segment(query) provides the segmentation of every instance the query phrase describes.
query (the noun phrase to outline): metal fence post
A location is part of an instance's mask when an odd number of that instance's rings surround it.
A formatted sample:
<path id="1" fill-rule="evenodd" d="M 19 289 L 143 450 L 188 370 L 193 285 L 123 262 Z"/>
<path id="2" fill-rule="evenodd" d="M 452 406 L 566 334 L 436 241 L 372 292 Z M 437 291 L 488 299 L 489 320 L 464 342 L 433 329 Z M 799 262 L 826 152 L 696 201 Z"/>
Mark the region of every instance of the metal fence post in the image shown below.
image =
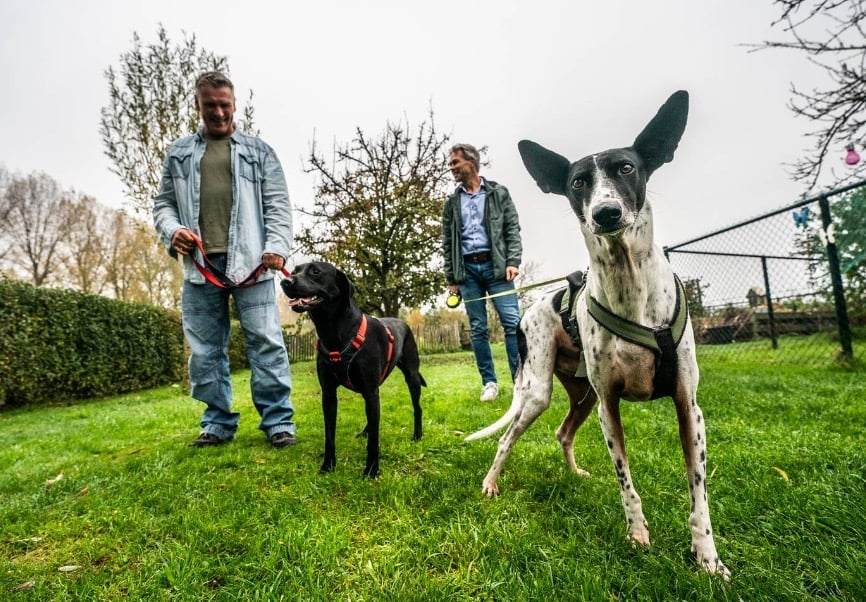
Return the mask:
<path id="1" fill-rule="evenodd" d="M 819 200 L 823 230 L 825 234 L 824 238 L 832 286 L 837 325 L 843 355 L 849 360 L 853 358 L 853 352 L 851 334 L 844 291 L 839 264 L 838 254 L 832 227 L 832 217 L 830 211 L 829 202 L 826 196 L 821 196 Z"/>
<path id="2" fill-rule="evenodd" d="M 767 256 L 761 256 L 761 262 L 765 287 L 766 303 L 768 314 L 768 320 L 769 332 L 772 344 L 774 350 L 778 348 L 778 340 L 771 292 L 769 276 L 767 266 Z"/>

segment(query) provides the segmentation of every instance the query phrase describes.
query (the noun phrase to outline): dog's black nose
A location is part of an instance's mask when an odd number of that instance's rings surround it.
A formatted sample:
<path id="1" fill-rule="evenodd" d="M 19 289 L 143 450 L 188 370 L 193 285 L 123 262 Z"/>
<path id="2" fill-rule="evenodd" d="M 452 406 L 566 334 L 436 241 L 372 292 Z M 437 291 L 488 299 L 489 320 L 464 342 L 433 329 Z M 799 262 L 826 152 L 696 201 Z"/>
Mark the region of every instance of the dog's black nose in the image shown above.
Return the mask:
<path id="1" fill-rule="evenodd" d="M 601 227 L 606 229 L 616 227 L 619 223 L 622 217 L 622 206 L 616 202 L 604 202 L 595 207 L 592 212 L 593 221 Z"/>

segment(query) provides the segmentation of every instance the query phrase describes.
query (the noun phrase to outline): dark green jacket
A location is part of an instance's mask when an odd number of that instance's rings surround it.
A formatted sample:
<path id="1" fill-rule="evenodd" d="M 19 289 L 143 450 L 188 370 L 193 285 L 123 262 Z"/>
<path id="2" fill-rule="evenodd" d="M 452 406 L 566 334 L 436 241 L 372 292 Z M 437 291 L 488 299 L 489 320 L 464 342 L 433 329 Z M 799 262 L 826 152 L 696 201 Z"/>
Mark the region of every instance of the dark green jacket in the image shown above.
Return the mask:
<path id="1" fill-rule="evenodd" d="M 519 267 L 522 259 L 522 247 L 518 214 L 507 188 L 489 180 L 485 180 L 486 190 L 484 224 L 490 241 L 494 274 L 497 279 L 504 279 L 507 266 Z M 445 275 L 448 284 L 463 284 L 465 275 L 461 241 L 462 222 L 460 208 L 460 197 L 461 185 L 445 201 L 442 218 L 442 249 Z"/>

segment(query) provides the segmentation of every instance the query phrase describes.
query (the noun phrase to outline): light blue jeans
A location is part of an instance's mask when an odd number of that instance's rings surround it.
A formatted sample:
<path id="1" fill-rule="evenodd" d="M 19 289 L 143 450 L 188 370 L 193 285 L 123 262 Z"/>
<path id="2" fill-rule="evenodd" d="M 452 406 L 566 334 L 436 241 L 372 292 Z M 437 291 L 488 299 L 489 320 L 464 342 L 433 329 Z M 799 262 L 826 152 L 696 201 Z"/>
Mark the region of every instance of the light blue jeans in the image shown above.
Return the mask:
<path id="1" fill-rule="evenodd" d="M 465 306 L 470 326 L 470 336 L 476 362 L 483 384 L 497 381 L 489 339 L 487 312 L 487 301 L 466 302 Z M 514 283 L 495 278 L 492 261 L 481 263 L 465 263 L 465 282 L 459 286 L 463 300 L 475 299 L 488 295 L 515 289 Z M 516 332 L 520 317 L 517 294 L 507 294 L 491 299 L 504 331 L 505 344 L 512 380 L 515 376 L 519 356 Z"/>
<path id="2" fill-rule="evenodd" d="M 201 432 L 213 434 L 221 439 L 232 439 L 238 427 L 239 413 L 232 411 L 232 386 L 229 367 L 228 348 L 230 326 L 229 297 L 233 297 L 244 336 L 251 372 L 250 386 L 254 405 L 261 417 L 259 427 L 268 438 L 280 432 L 295 433 L 294 409 L 290 400 L 291 380 L 288 357 L 281 332 L 273 280 L 266 280 L 248 288 L 240 288 L 229 291 L 210 284 L 193 284 L 184 280 L 182 299 L 182 321 L 186 339 L 191 348 L 189 371 L 192 397 L 207 404 L 201 420 Z M 225 270 L 226 254 L 217 254 L 209 257 L 218 269 Z"/>

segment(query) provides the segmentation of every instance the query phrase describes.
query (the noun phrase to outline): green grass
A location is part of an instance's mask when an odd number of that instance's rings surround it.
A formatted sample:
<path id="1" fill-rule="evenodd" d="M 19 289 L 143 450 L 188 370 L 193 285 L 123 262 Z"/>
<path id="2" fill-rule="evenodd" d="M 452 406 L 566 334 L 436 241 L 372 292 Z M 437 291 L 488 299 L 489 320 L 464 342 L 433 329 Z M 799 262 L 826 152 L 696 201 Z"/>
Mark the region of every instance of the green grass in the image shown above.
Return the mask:
<path id="1" fill-rule="evenodd" d="M 861 372 L 826 367 L 753 365 L 746 361 L 703 359 L 699 399 L 708 423 L 710 504 L 718 550 L 734 575 L 730 584 L 702 573 L 690 557 L 687 491 L 674 411 L 669 400 L 622 406 L 632 470 L 651 527 L 652 547 L 641 551 L 628 544 L 614 473 L 594 417 L 576 434 L 576 456 L 591 478 L 566 473 L 554 432 L 565 412 L 565 395 L 557 385 L 552 406 L 517 444 L 500 480 L 501 497 L 488 500 L 479 487 L 495 452 L 496 438 L 465 445 L 461 436 L 493 421 L 508 407 L 510 385 L 492 405 L 476 401 L 481 386 L 469 353 L 422 357 L 422 371 L 429 385 L 422 395 L 425 435 L 421 442 L 411 443 L 411 405 L 399 373 L 383 387 L 382 476 L 374 481 L 362 479 L 365 441 L 353 437 L 365 424 L 360 396 L 341 390 L 336 473 L 320 477 L 322 418 L 313 363 L 292 365 L 300 445 L 284 450 L 272 450 L 259 430 L 248 392 L 249 372 L 235 375 L 236 404 L 243 416 L 236 441 L 216 449 L 192 449 L 186 446 L 196 435 L 201 406 L 176 386 L 114 398 L 0 412 L 0 599 L 19 600 L 757 600 L 866 599 L 866 498 L 864 434 L 866 423 L 866 380 Z M 495 348 L 499 368 L 505 367 L 501 344 Z"/>

